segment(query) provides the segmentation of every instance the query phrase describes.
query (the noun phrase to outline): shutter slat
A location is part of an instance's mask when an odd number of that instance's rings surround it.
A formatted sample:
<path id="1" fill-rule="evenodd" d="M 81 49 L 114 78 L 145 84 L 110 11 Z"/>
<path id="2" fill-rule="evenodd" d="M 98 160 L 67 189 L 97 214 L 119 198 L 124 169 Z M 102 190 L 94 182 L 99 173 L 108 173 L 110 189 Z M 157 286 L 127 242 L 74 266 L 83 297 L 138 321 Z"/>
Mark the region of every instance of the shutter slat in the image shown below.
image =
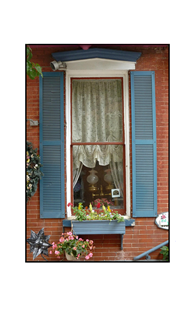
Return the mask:
<path id="1" fill-rule="evenodd" d="M 61 218 L 65 217 L 64 190 L 64 124 L 64 119 L 63 111 L 64 113 L 63 80 L 63 72 L 52 72 L 50 73 L 43 73 L 43 78 L 40 77 L 40 153 L 41 161 L 43 165 L 42 169 L 44 174 L 43 178 L 40 183 L 40 218 Z"/>
<path id="2" fill-rule="evenodd" d="M 133 161 L 132 165 L 133 169 L 133 217 L 153 217 L 157 216 L 157 187 L 156 164 L 156 133 L 155 110 L 155 89 L 154 72 L 149 72 L 131 72 L 131 78 L 132 122 L 132 155 Z"/>

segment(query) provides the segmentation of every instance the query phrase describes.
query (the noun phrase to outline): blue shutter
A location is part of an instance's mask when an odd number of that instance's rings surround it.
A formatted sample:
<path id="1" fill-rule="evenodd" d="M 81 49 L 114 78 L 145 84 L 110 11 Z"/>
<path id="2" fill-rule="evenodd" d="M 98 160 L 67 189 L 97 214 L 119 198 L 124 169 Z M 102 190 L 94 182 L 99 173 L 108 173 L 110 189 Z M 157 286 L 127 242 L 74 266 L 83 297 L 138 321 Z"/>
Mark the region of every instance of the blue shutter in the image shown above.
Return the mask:
<path id="1" fill-rule="evenodd" d="M 132 119 L 132 173 L 133 177 L 132 181 L 133 187 L 133 217 L 153 217 L 157 216 L 157 171 L 156 148 L 156 125 L 155 102 L 155 74 L 153 71 L 135 72 L 131 72 L 131 97 Z"/>
<path id="2" fill-rule="evenodd" d="M 40 218 L 61 218 L 65 217 L 64 183 L 64 87 L 63 72 L 48 72 L 43 74 L 43 79 L 40 75 L 39 93 L 40 107 L 40 158 L 43 165 L 42 170 L 44 174 L 43 178 L 40 181 Z"/>

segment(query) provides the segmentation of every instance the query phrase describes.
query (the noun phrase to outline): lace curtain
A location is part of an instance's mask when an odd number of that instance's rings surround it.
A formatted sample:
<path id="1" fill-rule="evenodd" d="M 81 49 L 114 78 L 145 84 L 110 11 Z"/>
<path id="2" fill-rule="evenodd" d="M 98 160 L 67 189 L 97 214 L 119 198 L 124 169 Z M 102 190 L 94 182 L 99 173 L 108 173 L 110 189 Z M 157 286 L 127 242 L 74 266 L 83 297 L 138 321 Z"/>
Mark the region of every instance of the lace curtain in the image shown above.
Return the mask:
<path id="1" fill-rule="evenodd" d="M 122 114 L 122 88 L 120 79 L 74 79 L 72 82 L 72 141 L 76 143 L 81 142 L 123 142 Z M 97 160 L 101 166 L 110 165 L 113 179 L 116 187 L 123 191 L 123 149 L 122 145 L 82 145 L 78 146 L 73 146 L 73 188 L 77 182 L 84 164 L 87 168 L 94 168 Z"/>

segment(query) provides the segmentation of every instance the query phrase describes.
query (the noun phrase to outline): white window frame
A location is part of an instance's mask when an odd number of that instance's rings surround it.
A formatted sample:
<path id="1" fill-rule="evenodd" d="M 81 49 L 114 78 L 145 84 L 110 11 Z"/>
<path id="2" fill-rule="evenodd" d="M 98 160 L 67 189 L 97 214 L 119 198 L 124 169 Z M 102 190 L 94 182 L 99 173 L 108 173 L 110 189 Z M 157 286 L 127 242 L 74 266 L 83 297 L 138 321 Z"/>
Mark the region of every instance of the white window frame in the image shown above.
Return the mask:
<path id="1" fill-rule="evenodd" d="M 92 70 L 88 71 L 78 70 L 67 70 L 66 73 L 66 193 L 67 203 L 71 202 L 71 159 L 70 155 L 71 133 L 71 99 L 70 101 L 71 93 L 71 78 L 103 77 L 116 77 L 123 78 L 123 89 L 124 111 L 124 120 L 125 142 L 124 140 L 125 148 L 125 152 L 126 186 L 126 217 L 129 218 L 130 216 L 130 202 L 131 198 L 130 193 L 130 141 L 129 118 L 129 80 L 128 71 L 115 70 L 109 71 L 111 70 Z M 67 209 L 67 217 L 70 219 L 72 215 L 70 206 Z"/>

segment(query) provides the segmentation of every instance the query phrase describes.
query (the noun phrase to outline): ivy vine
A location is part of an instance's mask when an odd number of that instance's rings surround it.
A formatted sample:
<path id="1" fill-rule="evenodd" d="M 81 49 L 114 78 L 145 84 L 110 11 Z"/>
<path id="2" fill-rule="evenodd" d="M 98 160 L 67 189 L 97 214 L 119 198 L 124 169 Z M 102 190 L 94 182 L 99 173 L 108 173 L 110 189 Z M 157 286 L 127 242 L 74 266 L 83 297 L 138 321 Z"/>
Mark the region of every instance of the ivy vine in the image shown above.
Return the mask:
<path id="1" fill-rule="evenodd" d="M 32 54 L 32 50 L 28 45 L 27 48 L 27 74 L 32 80 L 36 77 L 40 75 L 43 77 L 42 70 L 41 66 L 40 65 L 36 63 L 36 64 L 32 62 L 31 61 L 33 55 Z"/>
<path id="2" fill-rule="evenodd" d="M 26 191 L 27 201 L 34 195 L 37 189 L 37 186 L 39 181 L 43 175 L 43 174 L 40 168 L 41 168 L 40 157 L 37 153 L 37 148 L 35 149 L 33 149 L 33 147 L 32 143 L 27 141 L 26 150 Z"/>

